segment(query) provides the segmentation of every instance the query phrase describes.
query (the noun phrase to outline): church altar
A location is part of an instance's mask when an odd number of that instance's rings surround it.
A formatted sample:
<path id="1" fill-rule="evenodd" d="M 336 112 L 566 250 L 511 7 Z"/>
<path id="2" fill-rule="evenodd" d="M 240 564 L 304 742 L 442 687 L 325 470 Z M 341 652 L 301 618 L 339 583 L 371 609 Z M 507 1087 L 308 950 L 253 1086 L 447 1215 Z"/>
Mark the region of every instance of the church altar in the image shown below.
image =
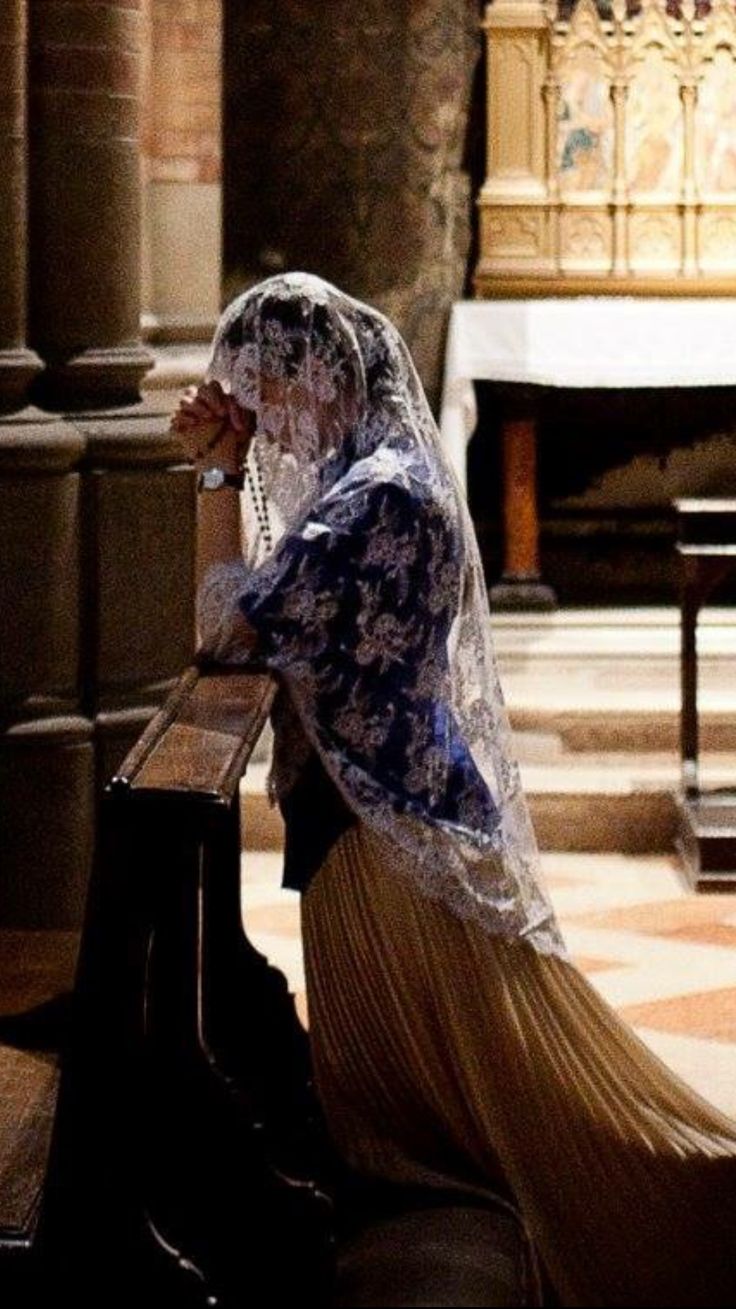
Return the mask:
<path id="1" fill-rule="evenodd" d="M 736 7 L 731 0 L 496 0 L 486 8 L 488 99 L 488 150 L 486 178 L 480 197 L 480 251 L 474 288 L 482 296 L 565 294 L 724 295 L 736 288 Z"/>
<path id="2" fill-rule="evenodd" d="M 497 299 L 458 302 L 453 308 L 448 335 L 441 429 L 443 447 L 464 487 L 466 483 L 466 450 L 477 423 L 474 383 L 478 379 L 502 384 L 504 464 L 504 580 L 491 593 L 495 607 L 553 608 L 555 596 L 541 581 L 537 493 L 535 400 L 544 388 L 687 388 L 736 386 L 736 301 L 726 299 L 598 296 L 589 298 Z"/>

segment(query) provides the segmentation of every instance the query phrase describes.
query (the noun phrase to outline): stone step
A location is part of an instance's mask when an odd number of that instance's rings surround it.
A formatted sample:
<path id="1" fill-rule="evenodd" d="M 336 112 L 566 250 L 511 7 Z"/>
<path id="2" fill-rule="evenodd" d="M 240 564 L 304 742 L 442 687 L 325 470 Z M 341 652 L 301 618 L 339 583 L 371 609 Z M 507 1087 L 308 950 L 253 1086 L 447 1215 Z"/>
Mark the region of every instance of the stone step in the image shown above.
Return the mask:
<path id="1" fill-rule="evenodd" d="M 681 691 L 679 613 L 673 608 L 622 610 L 568 610 L 550 615 L 493 615 L 494 637 L 504 691 L 515 730 L 543 734 L 562 749 L 576 751 L 677 751 L 679 743 Z M 704 610 L 699 635 L 700 705 L 703 749 L 715 751 L 736 751 L 736 614 L 730 609 Z"/>
<path id="2" fill-rule="evenodd" d="M 664 752 L 675 754 L 679 751 L 681 720 L 679 705 L 652 695 L 649 705 L 630 703 L 607 704 L 603 698 L 597 707 L 578 701 L 577 705 L 566 703 L 561 695 L 543 704 L 531 697 L 524 701 L 518 696 L 508 708 L 514 731 L 522 737 L 544 737 L 550 750 L 566 752 L 595 753 L 616 751 L 638 753 Z M 700 706 L 700 740 L 703 751 L 736 753 L 736 696 L 728 695 L 720 708 L 711 701 Z"/>
<path id="3" fill-rule="evenodd" d="M 522 775 L 540 848 L 545 851 L 618 852 L 629 854 L 665 853 L 673 850 L 677 818 L 676 797 L 680 771 L 670 755 L 593 755 L 586 759 L 564 755 L 551 763 L 522 763 Z M 710 784 L 724 785 L 736 780 L 736 762 L 735 758 L 731 768 L 709 765 L 703 774 Z"/>
<path id="4" fill-rule="evenodd" d="M 610 660 L 619 656 L 645 661 L 678 658 L 680 646 L 680 612 L 675 606 L 567 608 L 547 613 L 493 613 L 491 619 L 495 648 L 501 660 L 512 657 L 530 659 L 562 657 L 574 660 L 604 659 Z M 728 605 L 703 609 L 700 620 L 700 641 L 702 654 L 707 658 L 732 658 L 736 650 L 736 608 Z"/>
<path id="5" fill-rule="evenodd" d="M 561 754 L 546 759 L 542 758 L 539 739 L 534 740 L 534 751 L 524 749 L 521 766 L 524 784 L 540 846 L 544 851 L 619 852 L 630 854 L 665 853 L 673 850 L 677 814 L 676 799 L 679 783 L 679 767 L 676 758 L 666 752 L 630 755 L 624 753 L 581 756 Z M 270 808 L 265 792 L 265 765 L 250 769 L 242 791 L 242 812 L 246 845 L 249 850 L 277 850 L 283 844 L 283 824 L 278 810 Z M 703 785 L 710 787 L 736 786 L 736 753 L 703 757 Z"/>

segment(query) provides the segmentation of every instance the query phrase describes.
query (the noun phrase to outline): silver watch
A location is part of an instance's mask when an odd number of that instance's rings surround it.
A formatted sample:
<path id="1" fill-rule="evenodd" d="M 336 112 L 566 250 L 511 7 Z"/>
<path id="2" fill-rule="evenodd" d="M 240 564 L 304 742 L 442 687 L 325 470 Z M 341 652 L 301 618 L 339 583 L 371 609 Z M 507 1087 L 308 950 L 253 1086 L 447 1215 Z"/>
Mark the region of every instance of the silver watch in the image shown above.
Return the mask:
<path id="1" fill-rule="evenodd" d="M 200 472 L 197 485 L 198 491 L 216 491 L 226 488 L 231 488 L 242 490 L 244 486 L 244 475 L 242 471 L 238 473 L 227 473 L 224 469 L 217 467 L 212 467 Z"/>

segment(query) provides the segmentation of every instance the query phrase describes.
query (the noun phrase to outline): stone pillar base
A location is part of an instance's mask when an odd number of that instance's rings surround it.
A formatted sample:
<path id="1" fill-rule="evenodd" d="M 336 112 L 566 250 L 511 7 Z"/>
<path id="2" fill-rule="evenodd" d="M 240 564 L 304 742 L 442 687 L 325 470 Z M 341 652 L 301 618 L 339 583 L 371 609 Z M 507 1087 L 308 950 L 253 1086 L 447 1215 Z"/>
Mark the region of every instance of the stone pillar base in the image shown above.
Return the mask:
<path id="1" fill-rule="evenodd" d="M 555 591 L 539 579 L 529 578 L 507 577 L 489 589 L 489 602 L 492 610 L 499 612 L 516 612 L 523 611 L 550 612 L 558 609 L 558 600 Z"/>
<path id="2" fill-rule="evenodd" d="M 142 378 L 154 365 L 154 358 L 140 343 L 110 348 L 93 348 L 71 358 L 62 360 L 49 360 L 43 373 L 37 378 L 33 388 L 33 399 L 46 409 L 69 412 L 132 405 L 139 401 Z"/>

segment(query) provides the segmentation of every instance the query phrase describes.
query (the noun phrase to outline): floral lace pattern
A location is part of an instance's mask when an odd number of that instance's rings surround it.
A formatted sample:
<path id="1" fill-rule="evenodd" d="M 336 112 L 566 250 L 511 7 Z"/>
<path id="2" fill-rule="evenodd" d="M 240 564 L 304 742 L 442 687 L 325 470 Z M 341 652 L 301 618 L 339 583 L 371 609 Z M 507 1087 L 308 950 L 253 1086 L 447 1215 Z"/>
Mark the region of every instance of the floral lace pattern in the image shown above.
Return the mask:
<path id="1" fill-rule="evenodd" d="M 240 559 L 211 570 L 199 591 L 199 627 L 203 644 L 219 661 L 244 663 L 253 657 L 237 634 L 243 615 L 257 634 L 256 657 L 278 671 L 285 692 L 276 727 L 275 790 L 283 795 L 311 744 L 354 812 L 395 839 L 399 866 L 456 913 L 510 937 L 525 937 L 543 952 L 566 953 L 541 878 L 536 844 L 516 763 L 491 641 L 491 627 L 481 564 L 469 512 L 440 450 L 437 429 L 407 349 L 389 321 L 313 277 L 292 275 L 267 282 L 233 303 L 219 326 L 210 373 L 256 414 L 258 447 L 267 491 L 284 530 L 272 553 L 254 568 Z"/>

